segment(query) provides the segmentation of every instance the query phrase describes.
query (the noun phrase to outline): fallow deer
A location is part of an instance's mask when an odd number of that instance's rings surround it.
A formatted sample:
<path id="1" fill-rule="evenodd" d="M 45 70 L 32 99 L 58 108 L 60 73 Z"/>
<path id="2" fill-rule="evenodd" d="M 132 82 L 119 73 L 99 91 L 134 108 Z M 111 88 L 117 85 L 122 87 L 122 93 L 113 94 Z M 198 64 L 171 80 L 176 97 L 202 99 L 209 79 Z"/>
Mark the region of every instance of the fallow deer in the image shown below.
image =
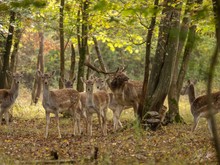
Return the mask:
<path id="1" fill-rule="evenodd" d="M 196 98 L 195 93 L 194 84 L 189 80 L 188 79 L 187 85 L 182 88 L 181 93 L 182 95 L 187 94 L 188 94 L 189 101 L 190 105 L 191 112 L 193 116 L 194 120 L 194 123 L 192 128 L 192 132 L 195 131 L 196 128 L 201 117 L 206 118 L 208 123 L 208 127 L 212 137 L 213 137 L 213 134 L 211 128 L 211 124 L 209 112 L 208 105 L 208 95 L 203 95 Z M 216 92 L 211 94 L 212 101 L 211 105 L 212 105 L 211 113 L 214 115 L 218 113 L 220 109 L 220 91 Z"/>
<path id="2" fill-rule="evenodd" d="M 86 118 L 86 114 L 85 110 L 86 98 L 85 92 L 80 92 L 80 99 L 81 107 L 77 109 L 76 117 L 77 123 L 76 121 L 78 132 L 82 133 L 81 132 L 81 126 L 80 124 L 81 118 L 82 116 L 85 120 Z M 74 75 L 74 78 L 71 80 L 64 79 L 63 83 L 64 83 L 65 88 L 71 88 L 71 89 L 73 88 L 73 84 L 75 80 L 76 75 L 75 77 Z M 71 116 L 71 114 L 70 113 L 66 111 L 66 112 L 63 113 L 64 116 Z"/>
<path id="3" fill-rule="evenodd" d="M 0 89 L 0 102 L 1 106 L 0 113 L 0 126 L 2 122 L 2 118 L 3 114 L 4 114 L 6 122 L 6 125 L 9 125 L 9 111 L 11 107 L 12 107 L 16 100 L 19 94 L 19 86 L 22 76 L 23 78 L 23 73 L 15 73 L 13 74 L 9 71 L 7 71 L 7 74 L 12 77 L 12 84 L 10 89 Z"/>
<path id="4" fill-rule="evenodd" d="M 87 119 L 87 126 L 88 132 L 91 137 L 92 133 L 92 117 L 93 113 L 97 113 L 101 127 L 103 135 L 107 135 L 107 110 L 109 105 L 110 99 L 108 93 L 105 91 L 100 91 L 94 92 L 94 83 L 95 79 L 93 78 L 86 80 L 85 79 L 81 77 L 81 81 L 86 85 L 86 91 L 83 95 L 85 96 L 81 98 L 84 98 L 83 102 L 85 102 L 85 106 Z M 101 120 L 102 117 L 102 122 Z M 102 124 L 103 122 L 103 126 Z"/>
<path id="5" fill-rule="evenodd" d="M 129 79 L 127 75 L 122 71 L 124 70 L 117 70 L 115 74 L 114 73 L 113 78 L 110 84 L 110 88 L 113 93 L 115 98 L 119 104 L 125 106 L 129 106 L 133 107 L 135 116 L 137 113 L 138 107 L 142 92 L 142 82 L 136 81 L 129 81 Z"/>
<path id="6" fill-rule="evenodd" d="M 51 113 L 55 114 L 55 116 L 57 124 L 58 133 L 58 137 L 61 138 L 60 128 L 59 123 L 59 113 L 63 111 L 69 111 L 72 113 L 74 126 L 74 135 L 76 134 L 75 125 L 76 120 L 75 119 L 76 113 L 76 109 L 80 107 L 80 97 L 79 92 L 73 89 L 66 88 L 64 89 L 50 90 L 49 87 L 50 83 L 50 79 L 54 76 L 55 72 L 54 70 L 52 73 L 41 73 L 41 71 L 37 71 L 39 77 L 41 77 L 43 84 L 43 95 L 42 104 L 45 110 L 46 116 L 46 129 L 45 138 L 49 137 L 48 136 L 48 131 L 50 120 L 50 113 Z"/>
<path id="7" fill-rule="evenodd" d="M 132 107 L 130 106 L 125 106 L 118 103 L 114 96 L 112 92 L 110 92 L 107 84 L 107 79 L 97 78 L 96 79 L 96 86 L 98 90 L 103 90 L 107 92 L 108 92 L 110 98 L 109 109 L 111 109 L 113 113 L 113 129 L 115 132 L 118 128 L 118 126 L 123 127 L 121 122 L 120 120 L 120 116 L 123 110 L 130 108 Z"/>

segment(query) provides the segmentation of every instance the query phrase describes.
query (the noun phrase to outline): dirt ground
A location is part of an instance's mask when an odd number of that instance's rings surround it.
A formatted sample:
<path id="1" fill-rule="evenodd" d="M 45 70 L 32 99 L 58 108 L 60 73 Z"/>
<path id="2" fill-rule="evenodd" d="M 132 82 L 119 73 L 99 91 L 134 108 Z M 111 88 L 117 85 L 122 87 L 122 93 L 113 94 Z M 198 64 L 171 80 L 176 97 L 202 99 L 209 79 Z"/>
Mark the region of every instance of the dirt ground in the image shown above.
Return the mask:
<path id="1" fill-rule="evenodd" d="M 190 131 L 191 125 L 183 124 L 168 125 L 155 132 L 147 130 L 140 130 L 133 121 L 122 120 L 125 128 L 113 133 L 112 128 L 112 122 L 108 122 L 108 136 L 103 137 L 96 121 L 95 121 L 93 129 L 93 136 L 91 137 L 82 134 L 81 136 L 73 136 L 72 131 L 71 123 L 69 119 L 61 118 L 61 128 L 62 138 L 59 140 L 54 118 L 52 119 L 49 131 L 49 136 L 46 140 L 44 137 L 45 129 L 45 119 L 34 119 L 26 120 L 15 118 L 9 127 L 2 125 L 0 128 L 0 152 L 1 156 L 0 161 L 11 164 L 33 164 L 47 160 L 57 159 L 66 161 L 66 163 L 74 161 L 78 164 L 89 164 L 93 163 L 104 164 L 146 164 L 162 164 L 166 163 L 173 164 L 181 164 L 216 163 L 215 152 L 204 120 L 197 130 L 193 135 Z"/>

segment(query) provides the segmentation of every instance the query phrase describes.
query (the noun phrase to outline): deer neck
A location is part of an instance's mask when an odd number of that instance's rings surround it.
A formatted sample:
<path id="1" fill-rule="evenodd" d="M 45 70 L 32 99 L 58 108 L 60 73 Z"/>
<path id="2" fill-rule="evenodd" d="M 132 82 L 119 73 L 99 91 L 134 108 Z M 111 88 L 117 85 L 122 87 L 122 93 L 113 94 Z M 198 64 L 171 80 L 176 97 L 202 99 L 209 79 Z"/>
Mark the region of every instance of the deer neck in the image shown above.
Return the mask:
<path id="1" fill-rule="evenodd" d="M 193 85 L 190 85 L 189 88 L 188 95 L 190 104 L 192 104 L 196 97 L 195 96 L 195 90 Z"/>
<path id="2" fill-rule="evenodd" d="M 90 107 L 94 106 L 94 96 L 93 91 L 91 92 L 87 92 L 87 98 L 86 103 L 87 101 L 87 106 Z"/>
<path id="3" fill-rule="evenodd" d="M 43 100 L 44 102 L 48 102 L 48 101 L 50 97 L 49 85 L 44 84 L 43 87 Z"/>
<path id="4" fill-rule="evenodd" d="M 19 87 L 19 83 L 15 83 L 13 80 L 12 85 L 10 91 L 10 93 L 12 93 L 16 99 L 17 95 L 18 97 Z"/>

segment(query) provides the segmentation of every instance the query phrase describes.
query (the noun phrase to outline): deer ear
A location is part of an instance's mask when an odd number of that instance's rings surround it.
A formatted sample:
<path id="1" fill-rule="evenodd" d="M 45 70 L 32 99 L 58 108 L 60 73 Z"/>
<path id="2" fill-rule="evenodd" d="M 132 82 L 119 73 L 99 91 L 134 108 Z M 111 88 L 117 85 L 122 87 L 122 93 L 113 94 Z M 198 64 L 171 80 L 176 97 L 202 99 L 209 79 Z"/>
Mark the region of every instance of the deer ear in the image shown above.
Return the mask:
<path id="1" fill-rule="evenodd" d="M 38 71 L 36 72 L 39 78 L 40 77 L 43 75 L 41 71 L 40 70 L 36 70 Z"/>
<path id="2" fill-rule="evenodd" d="M 193 81 L 194 86 L 197 82 L 197 80 L 193 80 Z"/>
<path id="3" fill-rule="evenodd" d="M 9 76 L 13 76 L 12 72 L 8 70 L 6 70 L 6 72 Z"/>
<path id="4" fill-rule="evenodd" d="M 52 71 L 51 76 L 53 77 L 54 76 L 56 71 Z"/>
<path id="5" fill-rule="evenodd" d="M 74 82 L 76 79 L 77 75 L 75 73 L 71 81 L 71 82 L 75 83 Z"/>
<path id="6" fill-rule="evenodd" d="M 21 71 L 20 73 L 22 78 L 24 74 L 24 71 Z"/>
<path id="7" fill-rule="evenodd" d="M 187 83 L 190 84 L 191 84 L 191 80 L 188 80 Z"/>
<path id="8" fill-rule="evenodd" d="M 82 77 L 80 77 L 81 81 L 84 83 L 85 83 L 85 79 Z"/>

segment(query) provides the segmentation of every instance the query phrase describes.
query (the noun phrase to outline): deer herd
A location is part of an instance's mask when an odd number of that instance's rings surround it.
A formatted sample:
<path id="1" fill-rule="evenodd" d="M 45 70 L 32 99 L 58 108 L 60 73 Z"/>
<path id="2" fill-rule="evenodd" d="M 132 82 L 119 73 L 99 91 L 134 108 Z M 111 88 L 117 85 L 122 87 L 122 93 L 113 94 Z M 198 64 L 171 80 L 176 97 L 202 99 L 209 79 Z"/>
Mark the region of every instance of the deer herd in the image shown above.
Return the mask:
<path id="1" fill-rule="evenodd" d="M 43 86 L 42 104 L 46 115 L 46 127 L 45 138 L 48 138 L 48 133 L 50 121 L 50 113 L 54 114 L 57 126 L 58 133 L 58 137 L 61 138 L 61 135 L 59 121 L 59 113 L 66 113 L 71 116 L 73 127 L 73 135 L 81 135 L 82 131 L 81 124 L 82 118 L 86 124 L 86 131 L 89 136 L 92 136 L 92 132 L 93 114 L 97 114 L 98 121 L 103 135 L 106 136 L 108 132 L 107 123 L 107 112 L 109 108 L 113 114 L 113 132 L 123 127 L 120 118 L 122 111 L 133 108 L 135 116 L 137 116 L 137 112 L 142 91 L 142 82 L 134 81 L 129 80 L 128 76 L 124 72 L 122 69 L 116 71 L 112 76 L 105 79 L 92 76 L 87 80 L 81 77 L 81 81 L 85 84 L 85 92 L 79 92 L 73 88 L 73 84 L 74 80 L 65 80 L 63 81 L 65 88 L 61 89 L 51 90 L 50 87 L 51 80 L 54 76 L 56 72 L 46 73 L 42 73 L 41 71 L 37 71 L 38 76 L 41 78 Z M 200 117 L 206 118 L 208 122 L 208 127 L 212 136 L 210 117 L 208 109 L 208 96 L 206 95 L 195 97 L 194 84 L 188 81 L 187 85 L 182 88 L 181 94 L 188 94 L 192 113 L 194 120 L 192 131 L 196 129 Z M 10 89 L 0 89 L 0 102 L 1 106 L 0 113 L 0 126 L 2 123 L 3 114 L 7 125 L 9 125 L 9 111 L 15 102 L 19 92 L 19 85 L 24 73 L 15 73 L 7 72 L 8 75 L 12 77 L 12 84 Z M 212 113 L 215 114 L 219 112 L 220 106 L 220 92 L 212 93 Z"/>

